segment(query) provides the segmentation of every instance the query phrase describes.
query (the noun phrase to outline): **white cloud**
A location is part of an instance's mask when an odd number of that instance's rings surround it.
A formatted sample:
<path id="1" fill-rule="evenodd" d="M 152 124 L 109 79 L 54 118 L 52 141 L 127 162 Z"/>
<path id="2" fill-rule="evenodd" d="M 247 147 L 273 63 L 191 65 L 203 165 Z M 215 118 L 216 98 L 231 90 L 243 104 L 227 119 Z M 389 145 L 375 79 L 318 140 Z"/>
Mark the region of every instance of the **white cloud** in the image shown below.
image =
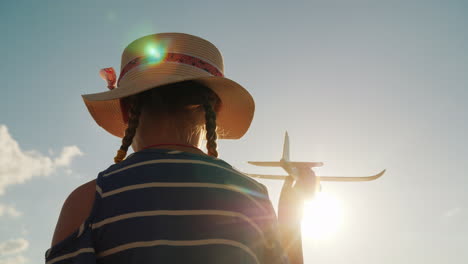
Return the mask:
<path id="1" fill-rule="evenodd" d="M 19 184 L 38 176 L 46 176 L 51 174 L 59 168 L 65 168 L 69 166 L 74 157 L 83 155 L 79 148 L 76 146 L 70 146 L 64 147 L 60 155 L 55 158 L 45 156 L 35 151 L 22 151 L 17 143 L 9 133 L 8 128 L 4 125 L 0 125 L 0 196 L 4 193 L 5 189 L 8 185 Z"/>
<path id="2" fill-rule="evenodd" d="M 21 216 L 23 214 L 15 208 L 16 207 L 6 205 L 0 203 L 0 217 L 7 216 L 7 217 L 16 218 Z"/>
<path id="3" fill-rule="evenodd" d="M 29 242 L 26 240 L 22 238 L 17 238 L 19 239 L 14 239 L 6 241 L 7 242 L 0 243 L 0 256 L 14 254 L 20 253 L 26 250 L 29 246 Z"/>
<path id="4" fill-rule="evenodd" d="M 62 152 L 59 157 L 57 157 L 54 161 L 55 166 L 60 167 L 64 167 L 69 166 L 72 160 L 75 156 L 78 156 L 83 155 L 83 154 L 77 146 L 68 146 L 63 148 Z"/>
<path id="5" fill-rule="evenodd" d="M 23 264 L 27 263 L 28 260 L 23 256 L 20 255 L 18 256 L 2 259 L 0 259 L 0 264 Z"/>

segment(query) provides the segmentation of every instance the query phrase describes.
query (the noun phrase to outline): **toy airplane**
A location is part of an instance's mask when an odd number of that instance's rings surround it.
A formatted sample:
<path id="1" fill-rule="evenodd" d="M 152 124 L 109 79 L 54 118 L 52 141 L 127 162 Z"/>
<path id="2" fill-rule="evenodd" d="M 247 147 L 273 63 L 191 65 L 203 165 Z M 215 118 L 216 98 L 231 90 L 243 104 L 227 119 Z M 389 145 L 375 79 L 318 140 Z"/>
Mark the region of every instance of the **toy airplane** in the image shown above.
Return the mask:
<path id="1" fill-rule="evenodd" d="M 281 160 L 276 162 L 266 162 L 250 161 L 247 163 L 258 166 L 271 167 L 281 167 L 290 175 L 271 175 L 251 174 L 247 174 L 248 176 L 256 178 L 267 179 L 283 180 L 289 177 L 293 177 L 296 182 L 300 178 L 312 176 L 312 179 L 308 179 L 308 182 L 313 184 L 316 189 L 314 190 L 319 190 L 320 186 L 320 181 L 335 181 L 346 182 L 369 181 L 376 180 L 384 174 L 386 170 L 384 170 L 377 174 L 376 175 L 360 177 L 352 177 L 330 176 L 317 176 L 314 172 L 312 168 L 324 166 L 322 162 L 298 162 L 290 161 L 289 152 L 289 137 L 286 131 L 283 151 L 283 155 Z"/>

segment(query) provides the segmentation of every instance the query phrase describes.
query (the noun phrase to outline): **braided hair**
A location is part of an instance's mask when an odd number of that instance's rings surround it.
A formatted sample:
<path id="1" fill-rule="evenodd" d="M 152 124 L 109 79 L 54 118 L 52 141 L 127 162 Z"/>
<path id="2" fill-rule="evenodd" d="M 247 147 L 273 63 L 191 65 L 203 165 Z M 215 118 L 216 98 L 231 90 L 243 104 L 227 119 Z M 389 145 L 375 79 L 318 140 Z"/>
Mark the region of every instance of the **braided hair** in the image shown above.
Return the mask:
<path id="1" fill-rule="evenodd" d="M 206 138 L 207 142 L 206 147 L 208 151 L 208 155 L 215 157 L 218 157 L 217 146 L 216 139 L 217 141 L 216 122 L 216 113 L 213 108 L 212 104 L 208 103 L 204 103 L 203 107 L 205 111 L 205 118 Z"/>
<path id="2" fill-rule="evenodd" d="M 126 156 L 129 147 L 133 141 L 133 137 L 135 136 L 138 125 L 141 112 L 141 104 L 138 102 L 140 98 L 139 96 L 132 96 L 127 99 L 127 105 L 129 106 L 128 111 L 128 125 L 125 131 L 125 135 L 122 139 L 122 143 L 120 148 L 117 152 L 117 154 L 114 158 L 114 162 L 117 163 L 121 162 Z"/>
<path id="3" fill-rule="evenodd" d="M 203 129 L 194 118 L 195 114 L 200 111 L 204 111 L 205 121 L 204 127 L 206 134 L 206 146 L 209 156 L 218 157 L 217 144 L 218 133 L 216 122 L 216 114 L 219 110 L 221 106 L 221 100 L 213 91 L 202 84 L 195 81 L 184 81 L 155 88 L 133 96 L 124 99 L 124 103 L 128 109 L 128 125 L 123 138 L 121 146 L 114 159 L 115 163 L 119 163 L 126 157 L 129 146 L 131 145 L 137 129 L 141 112 L 145 110 L 156 116 L 162 116 L 159 114 L 165 114 L 170 116 L 178 122 L 185 122 L 193 129 L 188 137 Z"/>

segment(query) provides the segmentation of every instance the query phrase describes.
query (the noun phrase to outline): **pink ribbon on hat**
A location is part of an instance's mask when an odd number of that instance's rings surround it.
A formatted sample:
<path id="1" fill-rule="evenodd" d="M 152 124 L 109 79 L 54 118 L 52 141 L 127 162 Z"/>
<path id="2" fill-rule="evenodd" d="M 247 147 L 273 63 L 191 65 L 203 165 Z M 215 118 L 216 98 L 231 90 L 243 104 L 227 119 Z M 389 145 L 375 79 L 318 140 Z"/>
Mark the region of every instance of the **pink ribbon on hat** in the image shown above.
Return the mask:
<path id="1" fill-rule="evenodd" d="M 203 70 L 209 73 L 214 76 L 224 77 L 223 73 L 217 68 L 213 65 L 207 61 L 186 54 L 172 53 L 167 53 L 162 61 L 189 65 Z M 119 77 L 119 81 L 127 72 L 136 67 L 143 64 L 144 65 L 148 63 L 154 63 L 154 58 L 142 56 L 134 59 L 129 62 L 123 67 Z M 104 68 L 99 71 L 101 77 L 108 83 L 107 87 L 111 90 L 116 89 L 117 81 L 117 77 L 114 68 Z"/>
<path id="2" fill-rule="evenodd" d="M 116 83 L 117 79 L 115 71 L 112 67 L 108 68 L 104 68 L 99 71 L 99 73 L 102 79 L 103 79 L 107 82 L 108 86 L 107 87 L 111 90 L 112 90 L 116 87 Z"/>

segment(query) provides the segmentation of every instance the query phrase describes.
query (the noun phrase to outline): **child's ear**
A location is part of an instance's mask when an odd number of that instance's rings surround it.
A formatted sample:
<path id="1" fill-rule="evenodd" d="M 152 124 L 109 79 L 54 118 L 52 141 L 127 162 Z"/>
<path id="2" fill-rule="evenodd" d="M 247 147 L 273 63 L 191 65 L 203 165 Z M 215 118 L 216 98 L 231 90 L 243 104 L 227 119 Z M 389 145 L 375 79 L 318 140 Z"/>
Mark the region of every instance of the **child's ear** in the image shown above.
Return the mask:
<path id="1" fill-rule="evenodd" d="M 128 100 L 125 100 L 125 98 L 121 99 L 119 99 L 120 103 L 121 112 L 122 114 L 122 118 L 125 124 L 128 124 L 129 116 L 128 118 L 129 107 Z"/>

